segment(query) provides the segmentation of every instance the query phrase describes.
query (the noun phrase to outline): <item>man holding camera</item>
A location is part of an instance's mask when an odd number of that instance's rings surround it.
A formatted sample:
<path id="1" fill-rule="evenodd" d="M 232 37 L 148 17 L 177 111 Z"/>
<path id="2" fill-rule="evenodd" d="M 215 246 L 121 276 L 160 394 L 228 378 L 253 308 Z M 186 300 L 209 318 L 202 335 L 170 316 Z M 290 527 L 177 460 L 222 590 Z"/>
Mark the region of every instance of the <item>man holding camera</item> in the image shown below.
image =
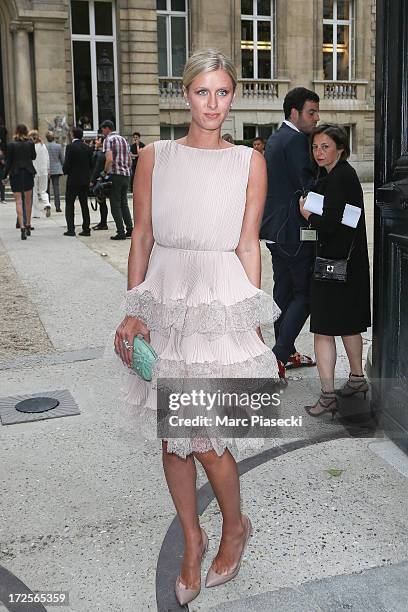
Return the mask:
<path id="1" fill-rule="evenodd" d="M 131 237 L 133 229 L 133 223 L 127 200 L 127 196 L 131 170 L 131 162 L 130 149 L 127 141 L 115 131 L 115 127 L 112 121 L 106 119 L 101 125 L 101 130 L 105 138 L 103 145 L 103 151 L 106 157 L 105 166 L 105 173 L 112 175 L 112 188 L 110 198 L 111 208 L 111 212 L 115 222 L 117 231 L 116 235 L 111 237 L 112 240 L 124 240 Z"/>

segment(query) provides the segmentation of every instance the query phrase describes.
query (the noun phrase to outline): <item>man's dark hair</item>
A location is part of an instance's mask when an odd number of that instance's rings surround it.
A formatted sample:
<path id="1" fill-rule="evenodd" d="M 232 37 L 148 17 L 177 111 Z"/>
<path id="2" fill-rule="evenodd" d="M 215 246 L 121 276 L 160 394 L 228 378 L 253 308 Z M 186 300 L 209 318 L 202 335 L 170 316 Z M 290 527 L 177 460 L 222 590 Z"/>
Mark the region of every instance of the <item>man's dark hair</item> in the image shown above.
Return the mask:
<path id="1" fill-rule="evenodd" d="M 134 136 L 138 136 L 140 139 L 141 135 L 139 132 L 135 132 L 131 135 L 134 137 Z"/>
<path id="2" fill-rule="evenodd" d="M 310 101 L 314 102 L 319 103 L 320 99 L 318 95 L 315 92 L 302 87 L 298 87 L 293 89 L 287 93 L 284 100 L 283 107 L 285 119 L 289 119 L 292 109 L 294 108 L 300 113 L 303 109 L 306 101 Z"/>
<path id="3" fill-rule="evenodd" d="M 76 126 L 72 128 L 72 134 L 74 139 L 77 139 L 82 140 L 83 138 L 83 129 L 80 127 Z"/>
<path id="4" fill-rule="evenodd" d="M 264 143 L 264 142 L 263 138 L 259 137 L 254 137 L 252 141 L 252 143 L 259 142 L 257 141 Z"/>
<path id="5" fill-rule="evenodd" d="M 350 155 L 350 151 L 349 140 L 347 132 L 344 127 L 337 124 L 326 123 L 320 125 L 313 130 L 310 135 L 310 139 L 311 155 L 313 160 L 313 145 L 314 139 L 317 134 L 325 134 L 331 138 L 335 142 L 337 150 L 344 149 L 340 157 L 340 160 L 348 159 Z"/>
<path id="6" fill-rule="evenodd" d="M 115 128 L 115 124 L 110 120 L 106 120 L 104 121 L 103 121 L 100 127 L 103 128 L 107 128 L 114 132 Z"/>

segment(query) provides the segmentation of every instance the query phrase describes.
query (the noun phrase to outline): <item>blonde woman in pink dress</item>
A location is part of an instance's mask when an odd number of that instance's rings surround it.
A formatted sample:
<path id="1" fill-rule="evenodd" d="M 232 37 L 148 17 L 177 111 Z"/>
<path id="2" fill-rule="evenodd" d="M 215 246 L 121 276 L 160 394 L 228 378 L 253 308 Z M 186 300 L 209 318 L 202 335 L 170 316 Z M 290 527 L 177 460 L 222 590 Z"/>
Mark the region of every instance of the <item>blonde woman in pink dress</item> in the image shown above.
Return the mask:
<path id="1" fill-rule="evenodd" d="M 159 355 L 153 370 L 155 377 L 208 378 L 237 377 L 277 378 L 276 362 L 270 349 L 264 344 L 259 325 L 276 319 L 280 312 L 271 297 L 260 290 L 261 267 L 258 234 L 265 200 L 267 177 L 265 161 L 260 153 L 244 146 L 234 146 L 221 138 L 221 128 L 233 101 L 237 80 L 235 68 L 226 57 L 212 49 L 190 56 L 184 71 L 183 86 L 185 101 L 191 112 L 191 123 L 187 136 L 177 141 L 159 141 L 146 146 L 140 153 L 134 185 L 134 228 L 129 258 L 126 315 L 116 332 L 115 350 L 126 365 L 131 366 L 133 339 L 138 333 L 148 340 Z M 207 574 L 206 587 L 221 585 L 237 575 L 245 547 L 251 534 L 251 521 L 241 511 L 239 478 L 235 460 L 229 449 L 231 440 L 216 438 L 198 439 L 192 438 L 163 440 L 163 465 L 167 482 L 184 534 L 184 556 L 175 587 L 176 596 L 183 606 L 199 594 L 201 585 L 200 566 L 208 545 L 207 534 L 200 528 L 196 499 L 196 460 L 202 463 L 223 515 L 222 535 L 218 551 Z M 155 408 L 151 385 L 130 373 L 126 398 L 141 415 L 144 407 Z M 248 440 L 234 440 L 238 449 L 248 447 Z"/>

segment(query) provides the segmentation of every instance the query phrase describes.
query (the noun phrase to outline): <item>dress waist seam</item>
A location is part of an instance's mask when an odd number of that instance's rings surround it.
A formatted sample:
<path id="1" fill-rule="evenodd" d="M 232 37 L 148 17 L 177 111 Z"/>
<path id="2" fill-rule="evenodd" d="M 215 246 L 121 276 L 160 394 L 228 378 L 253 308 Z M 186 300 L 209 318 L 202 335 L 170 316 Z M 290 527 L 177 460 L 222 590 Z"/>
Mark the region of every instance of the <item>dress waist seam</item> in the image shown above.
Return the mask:
<path id="1" fill-rule="evenodd" d="M 234 253 L 236 249 L 190 249 L 165 245 L 162 244 L 156 241 L 155 240 L 155 244 L 160 247 L 166 249 L 185 252 L 202 253 Z"/>

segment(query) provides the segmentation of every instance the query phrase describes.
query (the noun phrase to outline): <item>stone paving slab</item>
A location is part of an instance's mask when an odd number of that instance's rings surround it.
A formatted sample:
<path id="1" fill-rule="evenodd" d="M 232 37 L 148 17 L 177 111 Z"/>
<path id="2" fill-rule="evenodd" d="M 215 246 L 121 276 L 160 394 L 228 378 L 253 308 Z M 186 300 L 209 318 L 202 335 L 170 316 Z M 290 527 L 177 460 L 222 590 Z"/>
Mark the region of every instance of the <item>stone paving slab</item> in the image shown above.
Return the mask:
<path id="1" fill-rule="evenodd" d="M 406 612 L 408 599 L 408 584 L 406 579 L 408 572 L 408 561 L 391 566 L 371 569 L 349 575 L 337 576 L 333 578 L 311 582 L 294 588 L 287 588 L 262 594 L 245 600 L 237 600 L 210 608 L 211 612 L 306 612 L 343 612 L 348 609 L 354 612 Z"/>
<path id="2" fill-rule="evenodd" d="M 239 578 L 219 588 L 205 590 L 190 609 L 198 611 L 263 593 L 267 591 L 288 587 L 294 588 L 312 581 L 363 571 L 371 567 L 395 564 L 408 560 L 408 480 L 369 449 L 370 440 L 353 440 L 339 440 L 304 448 L 282 456 L 264 464 L 242 476 L 243 509 L 252 519 L 254 532 L 243 560 Z M 216 552 L 219 539 L 220 517 L 216 502 L 212 503 L 204 513 L 203 524 L 210 538 L 209 558 L 204 567 L 204 573 Z M 339 477 L 333 477 L 326 471 L 333 468 L 343 470 Z"/>
<path id="3" fill-rule="evenodd" d="M 100 257 L 75 238 L 64 237 L 56 222 L 41 219 L 28 241 L 21 241 L 13 228 L 15 214 L 9 206 L 2 214 L 1 237 L 15 271 L 26 288 L 28 297 L 35 306 L 42 323 L 55 350 L 60 351 L 103 346 L 108 341 L 108 332 L 116 327 L 120 316 L 120 306 L 126 287 L 126 279 L 111 266 L 104 264 Z"/>

